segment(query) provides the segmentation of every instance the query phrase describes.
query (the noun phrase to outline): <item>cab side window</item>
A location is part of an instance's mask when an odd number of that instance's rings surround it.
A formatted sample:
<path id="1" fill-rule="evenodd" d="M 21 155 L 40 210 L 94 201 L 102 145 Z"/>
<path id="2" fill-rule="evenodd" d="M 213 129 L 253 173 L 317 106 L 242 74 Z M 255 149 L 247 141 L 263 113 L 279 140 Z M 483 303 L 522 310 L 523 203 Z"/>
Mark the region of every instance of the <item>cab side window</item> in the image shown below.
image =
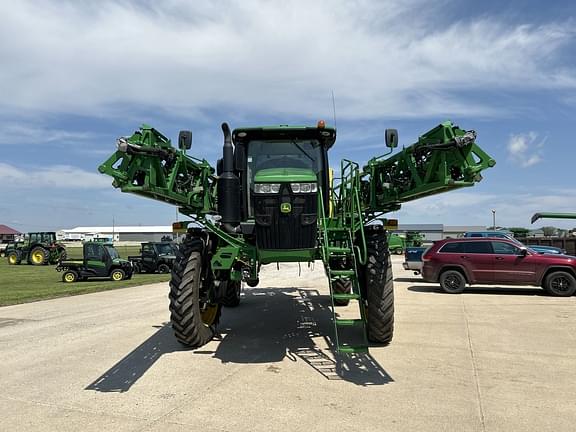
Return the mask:
<path id="1" fill-rule="evenodd" d="M 104 250 L 102 246 L 100 245 L 94 244 L 90 244 L 85 247 L 85 257 L 87 260 L 102 261 L 104 257 Z"/>

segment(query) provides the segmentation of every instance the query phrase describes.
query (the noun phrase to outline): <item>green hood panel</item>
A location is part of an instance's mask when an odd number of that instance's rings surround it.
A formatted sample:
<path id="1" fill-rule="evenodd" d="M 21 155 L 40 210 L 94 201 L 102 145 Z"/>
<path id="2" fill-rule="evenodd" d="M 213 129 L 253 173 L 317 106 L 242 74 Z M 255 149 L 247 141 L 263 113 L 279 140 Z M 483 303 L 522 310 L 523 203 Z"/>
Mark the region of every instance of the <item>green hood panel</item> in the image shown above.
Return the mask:
<path id="1" fill-rule="evenodd" d="M 271 168 L 267 169 L 263 169 L 256 172 L 254 181 L 257 183 L 283 183 L 290 182 L 316 182 L 317 180 L 316 174 L 311 169 L 299 168 Z"/>

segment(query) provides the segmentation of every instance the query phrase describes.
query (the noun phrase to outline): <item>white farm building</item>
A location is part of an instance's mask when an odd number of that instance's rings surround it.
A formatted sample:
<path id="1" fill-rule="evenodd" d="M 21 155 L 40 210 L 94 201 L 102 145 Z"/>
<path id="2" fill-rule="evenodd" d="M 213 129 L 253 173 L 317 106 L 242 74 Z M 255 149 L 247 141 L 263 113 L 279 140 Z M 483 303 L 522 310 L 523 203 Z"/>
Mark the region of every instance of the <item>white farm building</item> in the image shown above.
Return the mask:
<path id="1" fill-rule="evenodd" d="M 57 238 L 61 241 L 87 241 L 99 238 L 105 238 L 111 241 L 132 241 L 136 242 L 157 241 L 161 241 L 163 237 L 169 236 L 172 240 L 173 236 L 172 231 L 172 226 L 109 226 L 107 227 L 78 227 L 70 229 L 64 229 L 57 232 Z"/>

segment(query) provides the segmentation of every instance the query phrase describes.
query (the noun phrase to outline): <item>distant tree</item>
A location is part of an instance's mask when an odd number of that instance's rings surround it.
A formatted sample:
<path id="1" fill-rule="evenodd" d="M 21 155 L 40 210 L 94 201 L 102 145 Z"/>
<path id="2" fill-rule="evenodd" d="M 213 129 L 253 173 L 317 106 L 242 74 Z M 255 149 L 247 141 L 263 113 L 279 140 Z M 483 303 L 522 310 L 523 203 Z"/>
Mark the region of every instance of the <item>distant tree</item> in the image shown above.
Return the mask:
<path id="1" fill-rule="evenodd" d="M 530 230 L 526 228 L 518 227 L 510 227 L 512 228 L 508 228 L 508 231 L 512 232 L 515 238 L 526 238 Z"/>
<path id="2" fill-rule="evenodd" d="M 545 237 L 549 237 L 554 236 L 557 230 L 555 227 L 551 226 L 550 226 L 541 227 Z"/>

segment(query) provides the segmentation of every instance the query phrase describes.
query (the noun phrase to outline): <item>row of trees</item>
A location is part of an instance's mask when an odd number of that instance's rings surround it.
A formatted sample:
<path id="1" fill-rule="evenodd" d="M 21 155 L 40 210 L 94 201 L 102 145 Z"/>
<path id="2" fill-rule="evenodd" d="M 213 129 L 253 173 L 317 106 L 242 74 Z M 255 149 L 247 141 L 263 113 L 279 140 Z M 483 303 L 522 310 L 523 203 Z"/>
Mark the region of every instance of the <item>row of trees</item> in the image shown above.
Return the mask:
<path id="1" fill-rule="evenodd" d="M 551 226 L 546 226 L 539 228 L 542 230 L 545 237 L 567 237 L 576 234 L 576 228 L 570 229 L 562 229 Z M 516 237 L 524 238 L 529 236 L 531 230 L 521 227 L 512 227 L 510 228 L 504 228 L 506 229 L 514 234 L 515 238 Z"/>

